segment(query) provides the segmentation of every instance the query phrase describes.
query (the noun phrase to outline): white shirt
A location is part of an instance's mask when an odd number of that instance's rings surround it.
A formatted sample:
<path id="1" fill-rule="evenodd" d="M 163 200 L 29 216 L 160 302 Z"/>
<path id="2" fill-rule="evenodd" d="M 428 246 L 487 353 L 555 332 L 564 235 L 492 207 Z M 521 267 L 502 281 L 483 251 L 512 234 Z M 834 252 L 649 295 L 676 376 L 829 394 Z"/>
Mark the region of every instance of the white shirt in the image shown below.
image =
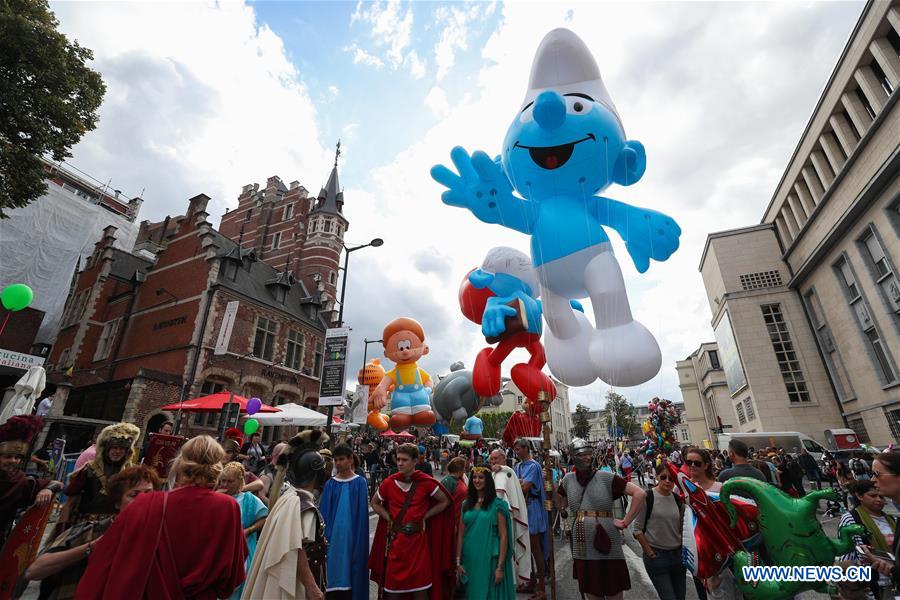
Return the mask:
<path id="1" fill-rule="evenodd" d="M 50 411 L 52 406 L 52 401 L 50 397 L 46 397 L 41 400 L 36 411 L 36 416 L 43 417 L 47 415 Z"/>

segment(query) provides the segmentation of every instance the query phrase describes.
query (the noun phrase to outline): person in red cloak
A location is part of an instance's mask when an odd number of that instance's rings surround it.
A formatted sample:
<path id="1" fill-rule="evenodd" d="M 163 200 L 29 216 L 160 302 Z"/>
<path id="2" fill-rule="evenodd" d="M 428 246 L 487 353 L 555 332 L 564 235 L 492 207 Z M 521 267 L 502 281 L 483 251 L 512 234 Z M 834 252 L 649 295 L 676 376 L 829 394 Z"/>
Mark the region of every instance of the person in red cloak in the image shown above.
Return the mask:
<path id="1" fill-rule="evenodd" d="M 389 598 L 408 598 L 414 600 L 442 600 L 452 597 L 454 584 L 456 526 L 449 493 L 436 479 L 414 469 L 419 452 L 414 444 L 403 444 L 397 448 L 397 465 L 399 472 L 390 476 L 382 482 L 371 501 L 372 508 L 380 517 L 369 557 L 370 577 Z"/>
<path id="2" fill-rule="evenodd" d="M 62 483 L 48 479 L 39 479 L 27 476 L 19 469 L 33 439 L 42 426 L 43 418 L 30 415 L 11 416 L 0 428 L 0 548 L 4 544 L 17 511 L 35 504 L 45 505 L 53 499 L 54 493 L 62 490 Z"/>
<path id="3" fill-rule="evenodd" d="M 240 509 L 232 497 L 214 492 L 214 488 L 222 467 L 223 449 L 211 436 L 199 436 L 186 442 L 172 467 L 177 487 L 170 492 L 155 492 L 144 494 L 129 504 L 95 546 L 75 595 L 75 600 L 122 599 L 173 600 L 187 598 L 206 600 L 229 597 L 245 578 L 244 565 L 248 551 L 241 523 Z"/>

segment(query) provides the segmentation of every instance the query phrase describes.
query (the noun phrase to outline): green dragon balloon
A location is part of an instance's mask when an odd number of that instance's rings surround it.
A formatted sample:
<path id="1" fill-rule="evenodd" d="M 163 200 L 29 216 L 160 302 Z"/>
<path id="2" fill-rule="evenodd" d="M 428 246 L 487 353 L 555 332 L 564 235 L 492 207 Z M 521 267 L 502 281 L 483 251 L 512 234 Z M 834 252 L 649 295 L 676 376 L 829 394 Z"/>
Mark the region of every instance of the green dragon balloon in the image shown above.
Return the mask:
<path id="1" fill-rule="evenodd" d="M 849 526 L 841 529 L 839 540 L 827 537 L 816 517 L 816 508 L 819 500 L 841 500 L 838 492 L 832 489 L 812 491 L 801 498 L 795 498 L 768 483 L 745 477 L 737 477 L 724 483 L 719 497 L 730 517 L 732 527 L 736 520 L 736 512 L 729 499 L 732 494 L 753 498 L 759 509 L 759 527 L 766 553 L 773 566 L 831 566 L 835 557 L 847 553 L 853 546 L 852 536 L 864 533 L 865 529 L 859 526 Z M 814 589 L 821 592 L 827 592 L 827 582 L 777 581 L 749 582 L 744 579 L 742 567 L 762 564 L 758 553 L 739 550 L 733 556 L 734 573 L 740 589 L 746 600 L 780 600 L 789 598 L 806 589 Z"/>

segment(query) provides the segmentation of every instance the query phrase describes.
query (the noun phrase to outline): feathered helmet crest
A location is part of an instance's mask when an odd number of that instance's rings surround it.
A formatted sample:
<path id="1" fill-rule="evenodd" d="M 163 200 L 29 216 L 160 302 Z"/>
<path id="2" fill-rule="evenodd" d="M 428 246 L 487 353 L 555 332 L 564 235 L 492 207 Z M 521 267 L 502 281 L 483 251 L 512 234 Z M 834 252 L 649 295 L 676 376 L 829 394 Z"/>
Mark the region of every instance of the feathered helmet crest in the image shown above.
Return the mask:
<path id="1" fill-rule="evenodd" d="M 22 455 L 26 453 L 31 443 L 43 425 L 43 418 L 32 415 L 18 415 L 12 417 L 0 426 L 0 455 Z"/>
<path id="2" fill-rule="evenodd" d="M 126 456 L 124 464 L 134 463 L 135 445 L 140 436 L 140 430 L 136 425 L 124 422 L 105 427 L 98 436 L 96 443 L 97 452 L 95 461 L 103 461 L 107 450 L 114 447 L 121 447 L 131 451 Z"/>

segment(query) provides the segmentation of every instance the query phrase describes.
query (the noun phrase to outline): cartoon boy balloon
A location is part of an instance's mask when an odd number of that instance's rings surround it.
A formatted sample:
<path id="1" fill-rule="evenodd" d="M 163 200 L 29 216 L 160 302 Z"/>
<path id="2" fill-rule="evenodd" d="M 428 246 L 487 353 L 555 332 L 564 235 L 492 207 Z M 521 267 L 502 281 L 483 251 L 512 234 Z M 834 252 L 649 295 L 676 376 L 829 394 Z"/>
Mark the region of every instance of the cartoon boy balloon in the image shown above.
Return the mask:
<path id="1" fill-rule="evenodd" d="M 431 169 L 432 178 L 449 189 L 442 194 L 443 203 L 466 208 L 483 222 L 499 224 L 531 236 L 531 258 L 540 282 L 544 318 L 548 326 L 544 340 L 549 367 L 555 376 L 569 385 L 586 385 L 598 378 L 619 387 L 639 385 L 655 376 L 661 364 L 661 352 L 652 334 L 632 316 L 622 274 L 603 226 L 615 229 L 622 238 L 638 272 L 646 272 L 650 260 L 665 261 L 678 247 L 681 230 L 672 218 L 655 211 L 636 207 L 598 195 L 611 184 L 632 185 L 642 177 L 647 162 L 643 144 L 626 138 L 622 121 L 601 78 L 599 68 L 584 42 L 570 30 L 556 28 L 545 36 L 534 59 L 527 94 L 506 134 L 501 156 L 494 160 L 481 150 L 470 156 L 461 146 L 453 149 L 450 155 L 458 174 L 440 164 Z M 571 305 L 570 299 L 590 298 L 595 317 L 595 325 Z"/>
<path id="2" fill-rule="evenodd" d="M 374 407 L 381 410 L 387 402 L 387 394 L 392 387 L 390 427 L 395 431 L 401 431 L 412 425 L 429 426 L 435 424 L 435 416 L 431 406 L 431 395 L 433 384 L 428 373 L 418 367 L 417 361 L 429 351 L 425 341 L 424 329 L 416 320 L 406 317 L 400 317 L 390 322 L 383 331 L 384 356 L 397 365 L 387 373 L 371 394 L 371 400 Z"/>

